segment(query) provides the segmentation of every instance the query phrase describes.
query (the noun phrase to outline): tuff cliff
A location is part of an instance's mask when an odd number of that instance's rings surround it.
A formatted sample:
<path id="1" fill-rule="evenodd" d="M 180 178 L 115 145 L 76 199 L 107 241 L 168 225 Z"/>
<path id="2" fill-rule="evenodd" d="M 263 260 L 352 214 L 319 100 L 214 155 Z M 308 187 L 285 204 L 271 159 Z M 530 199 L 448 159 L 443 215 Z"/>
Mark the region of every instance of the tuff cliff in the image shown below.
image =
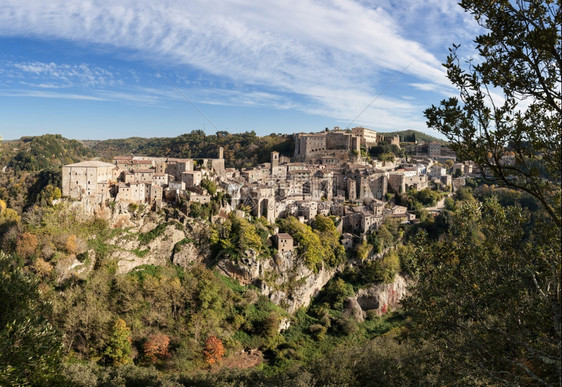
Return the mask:
<path id="1" fill-rule="evenodd" d="M 86 202 L 74 202 L 71 209 L 78 212 L 83 220 L 93 217 L 105 219 L 114 231 L 113 235 L 105 241 L 107 253 L 104 259 L 113 261 L 117 273 L 127 273 L 142 265 L 166 265 L 170 263 L 187 268 L 194 265 L 201 264 L 215 268 L 225 275 L 236 279 L 243 285 L 254 285 L 262 294 L 291 313 L 302 307 L 307 307 L 324 286 L 336 275 L 337 269 L 323 265 L 315 271 L 310 269 L 295 251 L 279 253 L 269 257 L 258 256 L 255 251 L 249 249 L 236 260 L 222 254 L 212 254 L 208 239 L 210 225 L 207 221 L 197 220 L 181 214 L 163 211 L 157 212 L 120 203 L 110 206 L 90 205 Z M 400 300 L 406 293 L 407 283 L 405 277 L 397 276 L 393 283 L 372 285 L 357 291 L 355 296 L 347 299 L 344 306 L 360 321 L 364 318 L 368 310 L 375 310 L 378 315 L 383 314 L 391 308 L 396 308 Z M 95 249 L 88 249 L 87 254 L 89 259 L 83 263 L 74 256 L 59 263 L 58 271 L 62 273 L 61 279 L 70 276 L 85 276 L 94 269 L 96 260 L 101 258 Z"/>

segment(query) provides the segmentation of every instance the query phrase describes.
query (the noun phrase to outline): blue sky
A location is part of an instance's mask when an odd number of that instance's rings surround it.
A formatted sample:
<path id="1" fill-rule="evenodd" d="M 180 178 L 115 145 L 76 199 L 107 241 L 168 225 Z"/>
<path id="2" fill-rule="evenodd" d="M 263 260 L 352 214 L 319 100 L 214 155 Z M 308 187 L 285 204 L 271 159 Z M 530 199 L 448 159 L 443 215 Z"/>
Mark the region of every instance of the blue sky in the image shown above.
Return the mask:
<path id="1" fill-rule="evenodd" d="M 187 1 L 155 0 L 84 0 L 71 2 L 60 0 L 2 0 L 0 7 L 0 132 L 4 139 L 58 132 L 68 138 L 87 139 L 174 136 L 196 129 L 204 129 L 209 135 L 217 130 L 236 132 L 252 130 L 259 134 L 317 131 L 327 127 L 365 126 L 380 131 L 414 129 L 436 134 L 425 127 L 423 110 L 456 93 L 447 80 L 441 65 L 453 43 L 461 43 L 467 56 L 474 52 L 472 38 L 479 32 L 476 23 L 452 0 L 366 0 L 300 1 L 259 0 L 193 0 Z M 171 86 L 168 80 L 195 105 L 202 115 Z M 353 122 L 354 118 L 381 92 L 372 105 Z"/>

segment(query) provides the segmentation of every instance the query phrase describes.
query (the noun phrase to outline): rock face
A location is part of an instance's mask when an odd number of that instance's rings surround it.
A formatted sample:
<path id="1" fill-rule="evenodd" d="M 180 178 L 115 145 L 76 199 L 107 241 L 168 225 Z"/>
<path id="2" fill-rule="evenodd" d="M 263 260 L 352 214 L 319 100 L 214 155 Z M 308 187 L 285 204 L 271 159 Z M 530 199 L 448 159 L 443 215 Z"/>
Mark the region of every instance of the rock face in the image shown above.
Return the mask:
<path id="1" fill-rule="evenodd" d="M 141 265 L 165 265 L 171 262 L 186 267 L 196 262 L 203 262 L 209 255 L 208 243 L 199 243 L 203 239 L 200 234 L 204 231 L 200 225 L 182 224 L 176 220 L 167 220 L 166 216 L 147 210 L 131 211 L 128 204 L 117 202 L 109 206 L 102 204 L 90 204 L 87 199 L 80 202 L 71 202 L 71 209 L 79 215 L 79 219 L 84 221 L 95 217 L 107 220 L 110 228 L 122 230 L 116 236 L 105 242 L 112 247 L 108 258 L 117 261 L 117 273 L 126 273 Z M 58 270 L 63 274 L 62 278 L 69 275 L 77 275 L 84 271 L 92 270 L 95 257 L 95 250 L 91 250 L 87 252 L 93 265 L 84 265 L 79 262 L 63 262 Z M 166 226 L 151 239 L 142 243 L 138 235 L 152 232 L 165 222 Z"/>
<path id="2" fill-rule="evenodd" d="M 113 243 L 120 248 L 112 254 L 112 258 L 118 259 L 118 273 L 126 273 L 141 265 L 165 265 L 171 261 L 175 244 L 185 238 L 184 232 L 177 229 L 173 226 L 168 225 L 161 236 L 157 237 L 146 245 L 140 245 L 136 237 L 127 240 L 119 237 Z"/>
<path id="3" fill-rule="evenodd" d="M 335 269 L 323 268 L 316 273 L 311 270 L 292 252 L 279 253 L 273 257 L 267 258 L 258 258 L 254 252 L 250 250 L 237 262 L 233 262 L 227 256 L 219 259 L 217 266 L 224 274 L 237 279 L 243 284 L 251 283 L 257 286 L 263 294 L 269 297 L 271 301 L 279 305 L 291 313 L 295 312 L 298 308 L 309 305 L 311 300 L 332 277 L 335 273 Z"/>
<path id="4" fill-rule="evenodd" d="M 358 312 L 357 307 L 361 310 L 363 319 L 367 311 L 374 310 L 377 315 L 382 315 L 388 312 L 389 309 L 396 309 L 399 305 L 400 300 L 407 294 L 407 282 L 404 277 L 397 275 L 392 283 L 373 285 L 367 288 L 360 289 L 354 297 L 351 297 L 346 300 L 346 309 L 350 310 L 357 319 Z"/>
<path id="5" fill-rule="evenodd" d="M 208 225 L 192 220 L 168 220 L 164 215 L 149 211 L 142 213 L 130 211 L 129 206 L 123 203 L 117 203 L 111 206 L 91 205 L 87 203 L 72 203 L 75 210 L 81 211 L 85 218 L 94 216 L 106 219 L 112 228 L 121 230 L 118 235 L 106 242 L 112 246 L 109 258 L 117 261 L 118 273 L 126 273 L 141 265 L 165 265 L 171 262 L 187 268 L 197 263 L 203 263 L 215 267 L 224 274 L 237 280 L 244 285 L 253 284 L 272 301 L 292 313 L 301 307 L 306 307 L 317 294 L 336 273 L 336 269 L 323 267 L 316 272 L 309 269 L 297 255 L 296 251 L 277 254 L 271 257 L 261 257 L 253 250 L 246 250 L 236 262 L 221 254 L 212 258 L 208 240 Z M 345 300 L 345 311 L 359 322 L 365 318 L 367 311 L 373 310 L 379 315 L 386 313 L 389 309 L 398 307 L 399 301 L 405 296 L 407 283 L 403 277 L 397 276 L 392 283 L 375 285 L 359 290 L 356 295 Z M 93 268 L 95 260 L 95 251 L 89 250 L 90 260 L 83 263 L 77 261 L 75 257 L 60 263 L 60 271 L 70 275 L 84 275 Z M 153 233 L 153 237 L 141 242 L 139 235 Z"/>

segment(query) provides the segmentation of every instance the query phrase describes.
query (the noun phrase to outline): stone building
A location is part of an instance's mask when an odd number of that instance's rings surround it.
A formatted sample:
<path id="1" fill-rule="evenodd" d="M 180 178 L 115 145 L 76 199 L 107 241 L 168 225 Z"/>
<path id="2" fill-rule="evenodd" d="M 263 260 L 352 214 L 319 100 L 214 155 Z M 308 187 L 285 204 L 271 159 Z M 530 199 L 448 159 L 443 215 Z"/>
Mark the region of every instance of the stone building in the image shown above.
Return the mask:
<path id="1" fill-rule="evenodd" d="M 285 233 L 280 233 L 276 235 L 277 245 L 277 250 L 282 253 L 286 252 L 293 251 L 294 247 L 293 245 L 294 243 L 293 239 L 289 234 Z"/>
<path id="2" fill-rule="evenodd" d="M 352 129 L 352 134 L 360 138 L 361 138 L 360 145 L 364 148 L 368 149 L 369 147 L 377 145 L 377 132 L 373 130 L 361 127 L 357 127 Z"/>
<path id="3" fill-rule="evenodd" d="M 85 161 L 77 163 L 63 166 L 62 171 L 62 195 L 75 199 L 80 199 L 84 197 L 104 197 L 109 195 L 108 188 L 108 182 L 116 179 L 117 170 L 115 165 L 99 161 Z"/>
<path id="4" fill-rule="evenodd" d="M 428 187 L 428 180 L 427 175 L 411 175 L 406 173 L 402 170 L 397 172 L 389 173 L 388 180 L 388 184 L 395 192 L 402 193 L 406 192 L 409 188 L 413 188 L 419 191 L 424 189 Z"/>
<path id="5" fill-rule="evenodd" d="M 202 175 L 201 171 L 186 171 L 181 173 L 181 181 L 184 182 L 187 188 L 191 188 L 200 185 L 202 180 Z"/>
<path id="6" fill-rule="evenodd" d="M 340 160 L 345 161 L 349 159 L 350 153 L 354 151 L 359 154 L 361 145 L 362 137 L 356 135 L 349 131 L 342 131 L 335 127 L 334 130 L 325 132 L 315 133 L 298 133 L 294 135 L 295 141 L 295 151 L 293 157 L 293 161 L 313 161 L 320 160 L 325 156 L 333 156 Z"/>
<path id="7" fill-rule="evenodd" d="M 441 156 L 441 144 L 436 142 L 433 142 L 428 144 L 428 156 L 431 158 L 437 158 Z"/>

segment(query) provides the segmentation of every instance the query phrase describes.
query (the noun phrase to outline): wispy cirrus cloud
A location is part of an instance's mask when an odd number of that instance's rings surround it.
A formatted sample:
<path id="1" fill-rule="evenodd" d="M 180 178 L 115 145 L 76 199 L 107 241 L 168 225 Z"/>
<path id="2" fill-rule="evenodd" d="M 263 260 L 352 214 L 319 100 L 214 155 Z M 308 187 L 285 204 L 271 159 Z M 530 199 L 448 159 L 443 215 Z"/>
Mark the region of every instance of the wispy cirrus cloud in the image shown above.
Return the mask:
<path id="1" fill-rule="evenodd" d="M 28 86 L 34 86 L 42 88 L 68 88 L 73 86 L 92 87 L 108 87 L 122 85 L 123 81 L 115 78 L 111 72 L 99 66 L 93 66 L 86 64 L 73 65 L 67 64 L 59 64 L 52 62 L 47 63 L 35 61 L 29 62 L 0 61 L 0 67 L 4 76 L 15 80 L 19 80 L 19 83 Z"/>
<path id="2" fill-rule="evenodd" d="M 136 0 L 111 1 L 107 0 L 71 2 L 60 0 L 27 0 L 5 0 L 0 7 L 0 35 L 63 39 L 126 49 L 148 62 L 154 62 L 171 72 L 180 72 L 185 65 L 207 74 L 229 80 L 229 85 L 222 90 L 190 88 L 190 95 L 205 103 L 256 106 L 264 104 L 278 108 L 294 108 L 344 121 L 352 118 L 386 85 L 388 78 L 403 70 L 408 63 L 415 62 L 404 73 L 416 81 L 410 83 L 419 90 L 446 93 L 450 89 L 439 59 L 418 39 L 424 32 L 411 33 L 410 27 L 428 26 L 448 12 L 456 19 L 450 23 L 464 22 L 461 13 L 446 0 L 431 0 L 433 13 L 424 12 L 428 19 L 415 19 L 422 2 L 408 0 L 403 3 L 342 0 L 305 0 L 294 2 L 236 0 L 194 0 L 189 2 Z M 38 79 L 37 87 L 53 85 L 81 85 L 105 90 L 118 84 L 120 80 L 109 71 L 98 67 L 31 62 L 19 64 L 18 70 Z M 420 125 L 420 104 L 413 101 L 382 95 L 362 117 L 362 122 L 389 129 L 399 126 Z M 429 43 L 436 47 L 443 39 L 442 32 Z"/>

